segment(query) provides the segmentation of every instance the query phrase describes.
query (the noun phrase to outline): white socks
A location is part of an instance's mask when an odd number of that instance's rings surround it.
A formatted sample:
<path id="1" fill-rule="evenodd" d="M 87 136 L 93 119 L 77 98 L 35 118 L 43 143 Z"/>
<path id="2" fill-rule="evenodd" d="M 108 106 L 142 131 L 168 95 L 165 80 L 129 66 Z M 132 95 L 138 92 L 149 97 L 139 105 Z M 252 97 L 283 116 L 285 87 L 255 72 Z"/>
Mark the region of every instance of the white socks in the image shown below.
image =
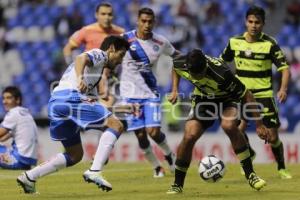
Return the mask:
<path id="1" fill-rule="evenodd" d="M 120 134 L 121 133 L 117 133 L 115 130 L 108 128 L 102 135 L 100 139 L 96 153 L 94 157 L 93 163 L 90 169 L 92 171 L 101 171 L 104 165 L 104 164 L 109 157 L 111 151 Z"/>
<path id="2" fill-rule="evenodd" d="M 172 152 L 168 144 L 167 145 L 167 141 L 165 138 L 162 143 L 161 141 L 160 145 L 159 143 L 158 145 L 163 151 L 166 156 L 171 154 Z"/>
<path id="3" fill-rule="evenodd" d="M 27 176 L 28 174 L 29 179 L 34 180 L 34 181 L 39 178 L 47 175 L 57 171 L 61 169 L 66 168 L 66 164 L 67 162 L 65 157 L 61 152 L 54 157 L 47 161 L 26 172 Z"/>
<path id="4" fill-rule="evenodd" d="M 142 149 L 144 153 L 145 158 L 151 163 L 154 169 L 161 165 L 160 161 L 158 160 L 152 150 L 152 146 L 150 144 L 149 147 L 145 148 L 147 149 Z"/>

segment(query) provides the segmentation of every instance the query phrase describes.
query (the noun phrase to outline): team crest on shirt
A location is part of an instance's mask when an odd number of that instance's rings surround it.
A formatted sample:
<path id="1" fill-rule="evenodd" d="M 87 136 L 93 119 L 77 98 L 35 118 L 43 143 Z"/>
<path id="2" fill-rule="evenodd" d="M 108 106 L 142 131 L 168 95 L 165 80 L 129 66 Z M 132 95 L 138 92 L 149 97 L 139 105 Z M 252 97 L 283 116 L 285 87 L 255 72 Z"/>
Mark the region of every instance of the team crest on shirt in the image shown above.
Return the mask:
<path id="1" fill-rule="evenodd" d="M 249 49 L 248 48 L 245 52 L 245 56 L 247 57 L 251 57 L 252 53 L 253 52 Z"/>
<path id="2" fill-rule="evenodd" d="M 153 50 L 157 52 L 159 50 L 159 46 L 157 45 L 153 45 Z"/>
<path id="3" fill-rule="evenodd" d="M 136 51 L 136 45 L 134 44 L 133 43 L 130 47 L 130 48 L 132 51 Z"/>

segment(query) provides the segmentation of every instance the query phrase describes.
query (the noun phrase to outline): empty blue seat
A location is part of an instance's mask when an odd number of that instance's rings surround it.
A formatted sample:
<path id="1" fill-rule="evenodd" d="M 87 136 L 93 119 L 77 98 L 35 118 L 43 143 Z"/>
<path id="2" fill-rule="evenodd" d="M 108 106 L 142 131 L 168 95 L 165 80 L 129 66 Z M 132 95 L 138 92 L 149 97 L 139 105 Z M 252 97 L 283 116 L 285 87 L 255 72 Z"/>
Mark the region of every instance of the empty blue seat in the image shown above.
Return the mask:
<path id="1" fill-rule="evenodd" d="M 24 63 L 25 64 L 25 68 L 26 72 L 30 73 L 35 71 L 39 70 L 37 66 L 37 63 L 33 60 L 31 60 Z"/>
<path id="2" fill-rule="evenodd" d="M 27 16 L 32 15 L 33 11 L 33 7 L 29 4 L 24 4 L 19 8 L 18 13 L 21 19 L 22 18 L 23 18 Z"/>
<path id="3" fill-rule="evenodd" d="M 95 18 L 94 15 L 86 15 L 84 18 L 84 24 L 90 24 L 95 22 Z"/>
<path id="4" fill-rule="evenodd" d="M 7 24 L 8 28 L 10 29 L 14 28 L 18 26 L 21 26 L 20 18 L 18 16 L 14 16 L 16 17 L 10 18 L 8 19 Z"/>
<path id="5" fill-rule="evenodd" d="M 57 7 L 59 6 L 52 5 L 52 6 L 48 8 L 49 17 L 53 19 L 57 17 L 63 12 L 63 8 L 61 7 Z M 70 7 L 69 5 L 68 9 Z"/>
<path id="6" fill-rule="evenodd" d="M 29 42 L 24 42 L 26 41 L 22 42 L 18 42 L 16 46 L 19 51 L 23 52 L 24 51 L 28 51 L 29 48 L 31 48 L 31 43 Z"/>
<path id="7" fill-rule="evenodd" d="M 52 67 L 52 63 L 51 60 L 47 59 L 48 60 L 42 60 L 44 61 L 40 62 L 39 67 L 41 71 L 41 72 L 45 73 L 49 72 L 49 69 L 50 71 Z"/>
<path id="8" fill-rule="evenodd" d="M 43 80 L 43 78 L 41 74 L 38 70 L 38 67 L 36 70 L 31 72 L 29 75 L 29 82 L 30 80 L 33 84 L 33 82 L 37 82 L 41 80 L 42 78 Z"/>
<path id="9" fill-rule="evenodd" d="M 27 15 L 26 17 L 22 18 L 22 26 L 24 26 L 26 28 L 36 25 L 36 19 L 32 16 L 34 15 Z"/>
<path id="10" fill-rule="evenodd" d="M 36 54 L 35 58 L 38 62 L 42 62 L 40 61 L 51 59 L 51 52 L 50 54 L 47 50 L 43 49 L 41 49 L 37 51 Z"/>
<path id="11" fill-rule="evenodd" d="M 42 16 L 46 16 L 50 15 L 48 14 L 50 9 L 49 8 L 47 5 L 43 4 L 40 5 L 35 7 L 35 8 L 31 14 L 37 17 L 38 18 Z"/>
<path id="12" fill-rule="evenodd" d="M 292 25 L 287 24 L 283 26 L 280 33 L 281 34 L 285 36 L 289 36 L 294 34 L 296 30 Z"/>
<path id="13" fill-rule="evenodd" d="M 39 26 L 43 27 L 51 25 L 53 25 L 54 21 L 52 17 L 51 18 L 48 16 L 44 16 L 46 15 L 39 17 L 37 20 L 36 24 Z"/>
<path id="14" fill-rule="evenodd" d="M 22 73 L 22 74 L 15 76 L 13 80 L 14 85 L 17 85 L 18 86 L 22 84 L 27 81 L 27 77 L 28 78 L 25 73 Z"/>
<path id="15" fill-rule="evenodd" d="M 277 41 L 280 46 L 286 46 L 288 42 L 288 37 L 286 37 L 286 36 L 282 34 L 278 34 L 276 38 Z"/>
<path id="16" fill-rule="evenodd" d="M 22 51 L 21 53 L 21 57 L 24 63 L 25 61 L 27 63 L 28 62 L 32 62 L 34 60 L 34 56 L 36 56 L 32 53 L 34 52 L 28 51 Z"/>
<path id="17" fill-rule="evenodd" d="M 291 47 L 292 48 L 296 47 L 298 44 L 299 36 L 292 34 L 287 38 L 287 46 Z"/>

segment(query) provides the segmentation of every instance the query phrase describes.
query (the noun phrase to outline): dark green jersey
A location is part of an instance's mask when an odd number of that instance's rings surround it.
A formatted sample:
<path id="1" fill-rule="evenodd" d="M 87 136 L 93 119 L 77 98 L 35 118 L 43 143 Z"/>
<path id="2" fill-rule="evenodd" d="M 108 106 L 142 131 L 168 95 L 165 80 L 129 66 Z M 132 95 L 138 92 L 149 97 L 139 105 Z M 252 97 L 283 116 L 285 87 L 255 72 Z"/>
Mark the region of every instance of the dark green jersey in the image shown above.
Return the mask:
<path id="1" fill-rule="evenodd" d="M 226 64 L 220 59 L 206 56 L 207 60 L 207 70 L 204 77 L 200 79 L 196 79 L 192 77 L 187 69 L 185 62 L 187 57 L 183 56 L 180 56 L 173 59 L 174 68 L 177 74 L 186 79 L 190 81 L 195 87 L 194 91 L 194 95 L 203 96 L 201 97 L 210 99 L 225 98 L 231 98 L 238 99 L 244 96 L 246 89 L 239 79 L 235 77 Z"/>
<path id="2" fill-rule="evenodd" d="M 273 38 L 263 33 L 261 33 L 259 40 L 255 42 L 251 43 L 247 42 L 245 38 L 245 34 L 237 36 L 230 38 L 229 42 L 227 46 L 221 55 L 222 59 L 227 62 L 235 61 L 236 71 L 238 78 L 245 84 L 248 89 L 254 93 L 255 97 L 273 97 L 272 82 L 272 63 L 274 63 L 278 71 L 288 68 L 288 65 L 285 57 L 282 51 L 279 46 Z"/>

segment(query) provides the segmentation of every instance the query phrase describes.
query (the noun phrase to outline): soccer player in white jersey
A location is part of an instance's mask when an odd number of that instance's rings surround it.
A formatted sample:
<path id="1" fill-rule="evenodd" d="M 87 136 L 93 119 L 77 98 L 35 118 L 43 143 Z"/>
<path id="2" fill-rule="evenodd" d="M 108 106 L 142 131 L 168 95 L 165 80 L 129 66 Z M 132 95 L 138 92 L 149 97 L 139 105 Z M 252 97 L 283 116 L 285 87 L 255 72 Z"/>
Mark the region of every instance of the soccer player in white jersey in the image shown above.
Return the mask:
<path id="1" fill-rule="evenodd" d="M 93 49 L 77 56 L 74 63 L 70 64 L 63 75 L 58 85 L 54 90 L 49 101 L 48 108 L 48 113 L 50 120 L 50 133 L 53 140 L 61 141 L 65 149 L 65 153 L 60 153 L 49 160 L 34 168 L 21 174 L 16 180 L 22 187 L 25 193 L 35 193 L 35 181 L 39 178 L 64 168 L 69 167 L 79 162 L 83 156 L 83 150 L 80 135 L 80 128 L 98 128 L 103 125 L 108 127 L 103 133 L 98 145 L 93 163 L 89 170 L 85 171 L 83 175 L 85 181 L 94 183 L 103 190 L 110 191 L 112 188 L 111 184 L 104 179 L 101 174 L 103 166 L 109 155 L 115 143 L 123 130 L 123 125 L 118 119 L 111 115 L 110 111 L 96 100 L 97 92 L 96 88 L 101 77 L 104 66 L 112 70 L 120 63 L 129 47 L 128 42 L 119 36 L 108 36 L 103 42 L 100 49 Z"/>
<path id="2" fill-rule="evenodd" d="M 152 65 L 156 63 L 161 54 L 173 57 L 179 54 L 165 37 L 152 32 L 155 21 L 155 15 L 152 9 L 148 8 L 141 8 L 138 13 L 137 29 L 124 33 L 123 36 L 129 43 L 130 47 L 125 56 L 122 63 L 122 69 L 120 77 L 120 94 L 122 99 L 127 103 L 133 103 L 140 104 L 140 116 L 131 115 L 127 117 L 128 131 L 134 131 L 137 137 L 140 147 L 143 151 L 146 158 L 153 166 L 154 170 L 154 177 L 156 178 L 164 176 L 164 170 L 161 166 L 161 164 L 154 154 L 150 143 L 147 136 L 148 135 L 154 140 L 163 151 L 166 159 L 170 167 L 171 172 L 174 172 L 175 168 L 175 157 L 167 143 L 166 136 L 160 129 L 161 119 L 160 98 L 157 89 L 156 79 L 152 71 Z"/>
<path id="3" fill-rule="evenodd" d="M 31 115 L 27 109 L 21 106 L 22 104 L 22 95 L 20 91 L 17 87 L 12 86 L 8 86 L 3 90 L 2 95 L 2 100 L 4 108 L 7 112 L 4 119 L 0 125 L 0 142 L 4 142 L 11 138 L 12 138 L 12 142 L 11 149 L 4 145 L 0 145 L 0 168 L 7 169 L 12 169 L 16 170 L 25 169 L 30 169 L 32 165 L 36 165 L 37 161 L 37 128 L 35 123 Z"/>

